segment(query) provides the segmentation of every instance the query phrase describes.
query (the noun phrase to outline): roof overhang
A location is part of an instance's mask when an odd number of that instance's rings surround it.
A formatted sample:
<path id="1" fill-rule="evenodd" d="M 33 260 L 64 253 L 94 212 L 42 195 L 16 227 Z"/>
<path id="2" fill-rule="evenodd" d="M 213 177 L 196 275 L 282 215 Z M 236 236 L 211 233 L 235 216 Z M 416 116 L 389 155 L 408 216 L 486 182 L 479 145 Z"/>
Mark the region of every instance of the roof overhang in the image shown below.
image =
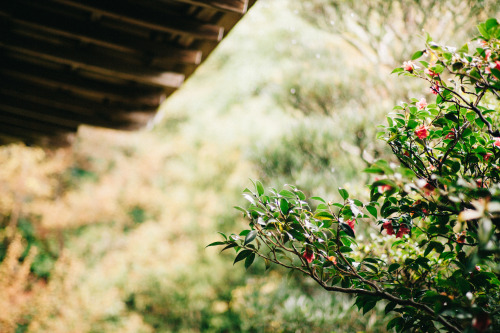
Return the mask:
<path id="1" fill-rule="evenodd" d="M 70 143 L 73 135 L 81 124 L 117 129 L 133 130 L 143 127 L 155 114 L 160 103 L 182 85 L 254 3 L 255 0 L 65 0 L 14 0 L 0 3 L 0 143 L 23 141 L 29 144 L 62 145 Z"/>

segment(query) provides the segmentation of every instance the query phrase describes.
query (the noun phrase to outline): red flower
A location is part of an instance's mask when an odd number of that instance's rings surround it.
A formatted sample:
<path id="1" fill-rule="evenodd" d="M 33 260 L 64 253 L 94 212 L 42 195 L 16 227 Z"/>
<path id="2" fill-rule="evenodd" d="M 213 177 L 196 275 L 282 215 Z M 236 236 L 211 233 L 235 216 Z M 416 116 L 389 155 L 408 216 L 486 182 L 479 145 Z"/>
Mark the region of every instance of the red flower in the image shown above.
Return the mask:
<path id="1" fill-rule="evenodd" d="M 419 125 L 415 130 L 415 134 L 416 134 L 418 138 L 423 139 L 427 138 L 429 134 L 429 132 L 426 126 L 424 125 Z"/>
<path id="2" fill-rule="evenodd" d="M 455 139 L 455 134 L 456 132 L 454 128 L 452 128 L 445 137 L 445 139 Z"/>
<path id="3" fill-rule="evenodd" d="M 430 69 L 425 69 L 424 72 L 428 75 L 432 77 L 440 76 L 439 75 L 439 74 Z"/>
<path id="4" fill-rule="evenodd" d="M 490 57 L 492 52 L 490 49 L 486 49 L 488 50 L 485 50 L 485 59 L 487 62 Z"/>
<path id="5" fill-rule="evenodd" d="M 487 330 L 491 323 L 491 321 L 487 313 L 480 313 L 473 319 L 472 323 L 472 327 L 476 330 L 480 332 L 483 332 Z"/>
<path id="6" fill-rule="evenodd" d="M 384 192 L 392 189 L 393 188 L 389 185 L 379 185 L 378 188 L 379 193 L 384 193 Z M 375 176 L 375 181 L 377 181 L 380 179 L 376 177 Z"/>
<path id="7" fill-rule="evenodd" d="M 311 263 L 315 257 L 313 252 L 312 251 L 310 252 L 306 250 L 302 256 L 308 263 Z"/>
<path id="8" fill-rule="evenodd" d="M 484 156 L 484 161 L 487 162 L 493 154 L 491 153 L 486 153 Z"/>
<path id="9" fill-rule="evenodd" d="M 394 230 L 392 226 L 392 223 L 389 221 L 385 221 L 387 222 L 384 222 L 382 226 L 385 230 L 388 236 L 389 235 L 394 235 L 394 233 L 395 235 Z"/>
<path id="10" fill-rule="evenodd" d="M 426 183 L 423 188 L 425 193 L 427 196 L 432 194 L 434 192 L 435 188 L 432 184 L 428 183 Z"/>
<path id="11" fill-rule="evenodd" d="M 403 66 L 404 70 L 409 72 L 412 73 L 414 69 L 414 65 L 413 62 L 409 61 L 405 61 L 403 64 Z"/>
<path id="12" fill-rule="evenodd" d="M 494 146 L 500 147 L 500 138 L 495 138 Z"/>
<path id="13" fill-rule="evenodd" d="M 458 234 L 457 235 L 457 243 L 461 243 L 461 244 L 465 243 L 466 236 L 466 232 L 464 231 Z"/>
<path id="14" fill-rule="evenodd" d="M 352 230 L 354 231 L 355 223 L 355 219 L 350 219 L 344 222 L 347 223 Z"/>
<path id="15" fill-rule="evenodd" d="M 427 103 L 425 98 L 421 98 L 419 102 L 416 103 L 416 107 L 417 105 L 418 110 L 422 110 L 426 108 L 428 104 Z"/>
<path id="16" fill-rule="evenodd" d="M 494 68 L 498 70 L 500 70 L 500 61 L 498 60 L 496 60 L 495 63 L 495 67 Z"/>
<path id="17" fill-rule="evenodd" d="M 435 95 L 438 95 L 439 91 L 440 93 L 440 88 L 438 84 L 433 85 L 430 89 L 430 92 Z"/>
<path id="18" fill-rule="evenodd" d="M 397 238 L 402 238 L 404 235 L 409 233 L 410 231 L 410 229 L 404 225 L 401 225 L 396 235 Z"/>

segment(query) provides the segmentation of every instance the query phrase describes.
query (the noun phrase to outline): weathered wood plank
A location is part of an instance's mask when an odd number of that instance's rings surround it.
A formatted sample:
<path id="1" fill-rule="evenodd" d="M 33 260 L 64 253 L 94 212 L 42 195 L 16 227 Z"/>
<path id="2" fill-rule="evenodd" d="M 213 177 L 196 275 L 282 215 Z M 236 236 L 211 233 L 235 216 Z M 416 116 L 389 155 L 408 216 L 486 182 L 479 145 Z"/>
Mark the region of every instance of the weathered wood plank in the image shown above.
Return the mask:
<path id="1" fill-rule="evenodd" d="M 196 0 L 176 0 L 174 1 L 200 6 L 212 8 L 219 10 L 233 12 L 243 14 L 248 10 L 248 0 L 206 0 L 202 1 Z"/>
<path id="2" fill-rule="evenodd" d="M 80 49 L 66 45 L 57 45 L 34 38 L 13 33 L 7 34 L 4 33 L 0 41 L 0 45 L 7 49 L 29 55 L 30 56 L 47 60 L 62 64 L 81 67 L 91 71 L 106 75 L 117 77 L 127 80 L 135 81 L 158 86 L 178 88 L 184 82 L 184 75 L 180 73 L 166 72 L 160 68 L 145 67 L 144 65 L 131 63 L 123 59 L 107 55 L 101 52 L 90 49 Z"/>
<path id="3" fill-rule="evenodd" d="M 184 35 L 189 35 L 201 39 L 206 39 L 216 41 L 221 41 L 224 31 L 222 27 L 200 22 L 184 16 L 158 12 L 144 7 L 131 4 L 121 0 L 118 6 L 115 0 L 52 0 L 52 1 L 77 8 L 86 10 L 111 17 L 117 20 L 159 31 Z"/>
<path id="4" fill-rule="evenodd" d="M 60 66 L 46 67 L 39 64 L 35 64 L 25 61 L 21 58 L 13 59 L 9 57 L 0 57 L 0 74 L 13 78 L 38 85 L 51 87 L 57 89 L 69 90 L 79 95 L 96 100 L 104 100 L 116 101 L 120 103 L 126 103 L 137 109 L 146 108 L 157 108 L 164 98 L 161 88 L 139 86 L 130 84 L 115 84 L 83 76 L 82 72 L 66 70 Z"/>
<path id="5" fill-rule="evenodd" d="M 0 15 L 3 15 L 5 20 L 9 20 L 17 24 L 27 26 L 54 34 L 78 39 L 87 42 L 125 52 L 146 53 L 161 57 L 165 60 L 173 62 L 192 64 L 199 64 L 201 60 L 201 52 L 198 50 L 184 49 L 175 44 L 144 39 L 110 28 L 96 22 L 76 20 L 72 17 L 55 12 L 51 12 L 38 5 L 36 2 L 7 2 L 0 4 Z"/>
<path id="6" fill-rule="evenodd" d="M 0 108 L 3 112 L 21 116 L 30 119 L 37 119 L 41 121 L 63 127 L 77 128 L 81 124 L 85 124 L 109 128 L 118 128 L 124 125 L 131 125 L 126 121 L 120 122 L 111 114 L 104 114 L 84 115 L 73 112 L 72 111 L 52 106 L 48 106 L 43 104 L 12 96 L 7 95 L 0 92 Z M 122 120 L 127 118 L 118 118 Z"/>
<path id="7" fill-rule="evenodd" d="M 0 92 L 11 96 L 22 97 L 28 100 L 38 102 L 47 105 L 52 105 L 61 108 L 71 110 L 78 113 L 85 114 L 106 113 L 113 114 L 135 112 L 152 114 L 156 112 L 157 107 L 144 107 L 138 108 L 134 105 L 120 102 L 106 100 L 98 101 L 75 94 L 70 91 L 49 87 L 45 85 L 38 85 L 30 82 L 19 80 L 18 78 L 5 76 L 0 74 Z"/>

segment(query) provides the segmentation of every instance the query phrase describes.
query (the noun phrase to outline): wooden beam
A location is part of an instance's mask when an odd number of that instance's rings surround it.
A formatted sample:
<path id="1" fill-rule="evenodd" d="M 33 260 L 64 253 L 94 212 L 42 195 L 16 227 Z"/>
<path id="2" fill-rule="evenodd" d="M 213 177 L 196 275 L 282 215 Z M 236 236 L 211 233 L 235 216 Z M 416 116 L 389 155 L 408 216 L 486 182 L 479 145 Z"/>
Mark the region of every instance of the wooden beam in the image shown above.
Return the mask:
<path id="1" fill-rule="evenodd" d="M 81 124 L 85 124 L 109 128 L 119 128 L 125 125 L 129 126 L 131 123 L 126 121 L 120 122 L 113 119 L 113 115 L 107 114 L 82 115 L 66 110 L 30 101 L 20 98 L 1 93 L 0 94 L 0 109 L 10 114 L 17 115 L 31 119 L 38 119 L 45 122 L 63 127 L 77 127 Z"/>
<path id="2" fill-rule="evenodd" d="M 241 14 L 245 14 L 248 9 L 248 0 L 206 0 L 202 1 L 196 0 L 175 0 L 175 1 L 199 6 L 212 8 L 218 10 L 227 11 L 236 13 Z"/>
<path id="3" fill-rule="evenodd" d="M 201 39 L 206 39 L 215 41 L 219 41 L 223 38 L 224 29 L 221 27 L 196 21 L 192 19 L 177 15 L 160 12 L 122 1 L 117 4 L 116 0 L 53 0 L 51 1 L 104 15 L 131 24 L 147 28 L 152 30 L 183 35 L 189 35 Z"/>
<path id="4" fill-rule="evenodd" d="M 12 59 L 12 55 L 8 54 L 0 59 L 0 74 L 12 78 L 37 85 L 46 86 L 57 89 L 69 90 L 79 95 L 96 100 L 106 100 L 115 101 L 119 103 L 125 103 L 136 109 L 149 108 L 157 108 L 164 98 L 161 89 L 154 87 L 147 87 L 128 84 L 114 84 L 86 77 L 83 72 L 72 71 L 66 70 L 60 66 L 46 67 L 42 65 L 28 62 L 19 57 Z"/>
<path id="5" fill-rule="evenodd" d="M 126 103 L 111 101 L 96 101 L 80 95 L 75 95 L 70 91 L 58 89 L 23 81 L 13 77 L 4 76 L 0 74 L 0 82 L 3 82 L 0 86 L 0 92 L 11 96 L 22 97 L 28 100 L 69 110 L 83 114 L 93 114 L 106 113 L 113 114 L 135 112 L 152 114 L 156 113 L 157 107 L 142 108 L 138 108 L 132 105 Z"/>
<path id="6" fill-rule="evenodd" d="M 90 49 L 80 49 L 66 45 L 58 45 L 50 43 L 34 38 L 11 32 L 8 34 L 2 33 L 3 37 L 0 41 L 0 45 L 9 50 L 22 53 L 33 57 L 68 65 L 81 67 L 94 72 L 113 77 L 164 87 L 169 87 L 178 88 L 184 82 L 184 75 L 179 73 L 167 72 L 160 68 L 156 68 L 146 67 L 142 64 L 132 63 L 118 57 L 110 56 L 101 52 Z"/>
<path id="7" fill-rule="evenodd" d="M 96 22 L 84 22 L 62 14 L 49 11 L 38 5 L 40 3 L 34 2 L 13 2 L 7 1 L 2 4 L 0 2 L 0 15 L 4 15 L 6 19 L 16 23 L 50 33 L 77 39 L 120 51 L 152 54 L 169 61 L 190 64 L 199 64 L 201 60 L 201 52 L 197 50 L 184 49 L 173 43 L 169 43 L 144 39 L 105 26 Z"/>
<path id="8" fill-rule="evenodd" d="M 30 117 L 25 114 L 13 113 L 8 110 L 4 110 L 0 104 L 0 123 L 6 124 L 13 125 L 30 129 L 30 130 L 41 131 L 45 133 L 54 133 L 52 134 L 71 132 L 76 132 L 78 127 L 77 125 L 72 127 L 59 124 L 56 125 L 42 121 L 37 117 Z"/>

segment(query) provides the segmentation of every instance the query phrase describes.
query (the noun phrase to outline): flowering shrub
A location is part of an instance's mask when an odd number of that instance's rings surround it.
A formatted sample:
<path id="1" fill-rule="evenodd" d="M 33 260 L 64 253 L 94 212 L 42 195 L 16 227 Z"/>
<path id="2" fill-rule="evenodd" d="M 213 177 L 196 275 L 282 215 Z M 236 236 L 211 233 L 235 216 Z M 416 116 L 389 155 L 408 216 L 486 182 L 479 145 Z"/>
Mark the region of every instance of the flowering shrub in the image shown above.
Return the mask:
<path id="1" fill-rule="evenodd" d="M 254 189 L 245 189 L 244 195 L 250 203 L 247 208 L 237 207 L 249 220 L 249 229 L 227 236 L 222 234 L 224 240 L 210 244 L 236 250 L 235 262 L 243 261 L 248 269 L 258 257 L 262 259 L 267 269 L 273 263 L 307 275 L 328 291 L 355 295 L 357 308 L 366 313 L 382 300 L 386 303 L 385 312 L 396 314 L 387 324 L 387 329 L 424 331 L 475 332 L 500 331 L 500 150 L 500 133 L 497 127 L 500 96 L 500 24 L 493 18 L 478 26 L 481 36 L 458 50 L 436 44 L 428 37 L 425 49 L 417 52 L 393 73 L 427 81 L 436 100 L 412 99 L 397 106 L 387 119 L 388 124 L 377 136 L 388 143 L 400 164 L 379 160 L 364 171 L 378 176 L 370 185 L 370 202 L 352 199 L 345 189 L 339 188 L 340 201 L 336 202 L 317 197 L 306 198 L 305 194 L 294 186 L 282 190 L 270 189 L 267 193 L 260 181 L 254 182 Z M 357 224 L 376 224 L 391 243 L 391 249 L 408 249 L 404 255 L 391 256 L 376 248 L 367 254 L 359 250 L 362 239 L 356 238 Z M 319 203 L 312 209 L 312 202 Z M 479 41 L 479 47 L 471 47 Z"/>

